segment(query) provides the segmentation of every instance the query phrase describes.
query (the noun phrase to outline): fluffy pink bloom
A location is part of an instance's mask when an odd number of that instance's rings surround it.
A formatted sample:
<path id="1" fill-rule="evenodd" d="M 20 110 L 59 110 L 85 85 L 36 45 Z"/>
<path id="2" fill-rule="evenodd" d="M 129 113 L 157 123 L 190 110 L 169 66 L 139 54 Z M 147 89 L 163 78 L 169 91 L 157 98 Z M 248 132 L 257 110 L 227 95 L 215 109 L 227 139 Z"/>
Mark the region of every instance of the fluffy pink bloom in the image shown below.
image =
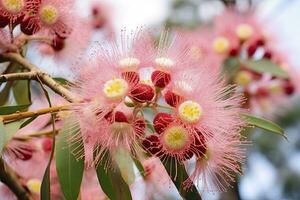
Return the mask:
<path id="1" fill-rule="evenodd" d="M 74 60 L 85 52 L 87 48 L 90 43 L 91 31 L 92 31 L 90 25 L 83 19 L 77 16 L 74 16 L 74 17 L 71 23 L 70 22 L 70 27 L 72 27 L 71 33 L 64 38 L 63 38 L 59 36 L 55 36 L 52 41 L 52 45 L 46 44 L 47 43 L 42 43 L 38 44 L 38 47 L 41 53 L 45 55 L 52 56 L 53 56 L 54 60 L 58 62 L 64 62 L 73 64 Z"/>
<path id="2" fill-rule="evenodd" d="M 143 45 L 147 49 L 146 56 L 150 57 L 152 61 L 148 67 L 153 67 L 153 72 L 151 78 L 154 85 L 159 88 L 163 88 L 168 85 L 174 72 L 182 70 L 184 66 L 189 68 L 189 64 L 188 66 L 187 63 L 191 62 L 190 56 L 189 43 L 184 41 L 185 39 L 182 34 L 178 32 L 171 36 L 171 32 L 167 31 L 163 31 L 156 47 L 154 41 L 149 40 Z"/>
<path id="3" fill-rule="evenodd" d="M 229 42 L 230 49 L 235 48 L 238 46 L 241 40 L 247 40 L 250 38 L 254 38 L 256 39 L 263 36 L 262 35 L 263 33 L 260 26 L 257 21 L 257 20 L 253 11 L 245 12 L 246 13 L 239 12 L 236 10 L 232 8 L 230 8 L 221 13 L 215 18 L 213 22 L 215 35 L 218 37 L 225 37 Z"/>
<path id="4" fill-rule="evenodd" d="M 240 135 L 236 135 L 218 135 L 216 139 L 212 139 L 207 142 L 207 148 L 205 157 L 197 158 L 194 170 L 189 179 L 184 182 L 185 187 L 189 187 L 192 182 L 196 183 L 202 191 L 206 192 L 209 191 L 226 191 L 232 182 L 236 181 L 235 175 L 241 174 L 241 168 L 243 163 L 245 159 L 245 145 L 246 143 L 240 140 Z"/>
<path id="5" fill-rule="evenodd" d="M 206 67 L 195 67 L 194 70 L 179 71 L 172 76 L 173 80 L 166 89 L 165 98 L 166 102 L 173 107 L 173 115 L 160 113 L 156 115 L 153 122 L 156 133 L 149 136 L 144 140 L 143 145 L 149 152 L 163 159 L 167 159 L 167 157 L 173 157 L 181 163 L 195 155 L 199 159 L 204 157 L 207 153 L 207 144 L 212 140 L 222 143 L 222 139 L 220 135 L 231 137 L 238 137 L 241 130 L 245 123 L 239 114 L 242 110 L 240 107 L 242 99 L 239 95 L 235 93 L 233 87 L 226 87 L 224 81 L 220 80 L 219 74 Z"/>
<path id="6" fill-rule="evenodd" d="M 220 132 L 228 134 L 233 130 L 231 129 L 244 125 L 243 120 L 241 120 L 238 114 L 243 110 L 240 107 L 242 100 L 241 96 L 235 92 L 235 88 L 232 86 L 226 86 L 225 80 L 221 80 L 219 73 L 211 71 L 208 67 L 201 67 L 197 69 L 183 72 L 177 72 L 174 76 L 174 81 L 170 85 L 167 90 L 180 97 L 174 104 L 176 116 L 182 119 L 184 119 L 181 113 L 180 108 L 181 104 L 187 101 L 192 101 L 198 104 L 199 108 L 199 118 L 191 119 L 191 122 L 187 117 L 186 122 L 196 127 L 199 131 L 203 133 L 205 132 L 214 134 Z M 168 96 L 165 92 L 165 99 L 168 100 Z M 236 132 L 232 133 L 236 135 Z"/>
<path id="7" fill-rule="evenodd" d="M 15 24 L 21 22 L 25 14 L 26 14 L 31 11 L 36 4 L 40 1 L 36 0 L 19 0 L 15 1 L 9 0 L 3 0 L 1 1 L 0 2 L 0 27 L 4 27 L 9 24 Z"/>
<path id="8" fill-rule="evenodd" d="M 74 91 L 85 101 L 73 107 L 77 111 L 77 115 L 80 125 L 81 133 L 85 143 L 85 154 L 87 162 L 92 161 L 93 150 L 97 147 L 98 154 L 95 159 L 97 163 L 102 158 L 104 153 L 108 151 L 112 153 L 119 147 L 134 151 L 137 144 L 136 140 L 142 133 L 144 128 L 144 122 L 132 117 L 132 109 L 124 105 L 126 97 L 131 98 L 132 101 L 145 102 L 153 99 L 154 91 L 152 87 L 148 85 L 140 83 L 138 71 L 140 67 L 146 65 L 148 61 L 142 55 L 142 46 L 139 45 L 144 38 L 141 37 L 141 32 L 137 31 L 131 35 L 132 39 L 128 40 L 126 34 L 122 32 L 121 41 L 121 45 L 117 47 L 116 43 L 109 45 L 109 48 L 99 47 L 100 48 L 99 56 L 96 56 L 94 61 L 88 61 L 90 63 L 81 67 L 81 73 Z"/>
<path id="9" fill-rule="evenodd" d="M 27 14 L 21 24 L 21 29 L 23 33 L 31 35 L 39 31 L 42 34 L 54 36 L 56 34 L 62 38 L 66 37 L 70 34 L 71 30 L 70 22 L 71 22 L 74 15 L 74 9 L 73 5 L 75 0 L 60 1 L 54 0 L 41 0 L 41 2 L 37 5 L 32 13 Z"/>
<path id="10" fill-rule="evenodd" d="M 195 60 L 199 65 L 200 66 L 204 66 L 208 67 L 212 70 L 219 70 L 221 65 L 224 59 L 224 55 L 216 53 L 213 48 L 213 41 L 216 37 L 216 35 L 212 33 L 212 30 L 208 27 L 203 27 L 193 31 L 189 31 L 179 30 L 182 36 L 182 38 L 181 42 L 188 44 L 189 48 L 189 54 L 190 58 L 188 59 Z"/>

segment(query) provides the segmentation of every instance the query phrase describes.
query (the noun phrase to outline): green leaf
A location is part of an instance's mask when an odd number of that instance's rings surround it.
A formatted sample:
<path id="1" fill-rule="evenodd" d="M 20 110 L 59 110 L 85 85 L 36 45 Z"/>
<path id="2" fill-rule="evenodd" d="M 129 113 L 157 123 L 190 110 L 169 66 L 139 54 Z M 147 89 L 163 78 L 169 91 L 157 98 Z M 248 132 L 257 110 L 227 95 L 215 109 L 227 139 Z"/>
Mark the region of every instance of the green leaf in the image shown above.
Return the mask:
<path id="1" fill-rule="evenodd" d="M 55 135 L 56 128 L 55 127 L 55 114 L 53 114 L 51 115 L 52 127 L 52 139 L 53 143 L 52 144 L 52 148 L 50 156 L 47 167 L 44 174 L 41 186 L 41 190 L 40 192 L 41 196 L 41 200 L 51 200 L 50 177 L 50 169 L 52 161 L 54 155 L 55 145 L 56 140 L 54 139 L 56 138 Z M 51 105 L 51 103 L 49 100 L 49 105 Z"/>
<path id="2" fill-rule="evenodd" d="M 183 198 L 184 199 L 191 200 L 198 199 L 196 200 L 201 200 L 202 199 L 195 185 L 192 185 L 190 189 L 186 190 L 183 187 L 182 183 L 189 178 L 189 175 L 188 175 L 184 166 L 185 165 L 179 164 L 174 158 L 170 158 L 166 160 L 168 161 L 163 162 L 165 168 L 173 182 L 178 190 L 178 191 Z"/>
<path id="3" fill-rule="evenodd" d="M 45 171 L 42 182 L 41 186 L 41 190 L 40 192 L 41 196 L 41 200 L 51 200 L 50 191 L 50 165 L 48 165 Z"/>
<path id="4" fill-rule="evenodd" d="M 284 131 L 280 126 L 269 120 L 254 116 L 250 114 L 245 113 L 241 113 L 241 116 L 245 118 L 249 124 L 257 127 L 271 132 L 279 135 L 287 139 L 286 135 L 285 135 Z"/>
<path id="5" fill-rule="evenodd" d="M 60 84 L 64 85 L 68 85 L 73 84 L 71 82 L 66 79 L 59 77 L 54 77 L 53 79 L 60 83 Z"/>
<path id="6" fill-rule="evenodd" d="M 25 104 L 27 105 L 23 105 L 9 106 L 4 106 L 0 107 L 0 115 L 6 115 L 14 113 L 20 111 L 20 112 L 22 111 L 26 111 L 31 104 Z"/>
<path id="7" fill-rule="evenodd" d="M 9 123 L 4 125 L 3 121 L 0 121 L 0 154 L 2 153 L 3 149 L 7 143 L 7 142 L 11 140 L 15 134 L 19 129 L 21 124 L 21 122 L 17 121 L 18 122 Z"/>
<path id="8" fill-rule="evenodd" d="M 11 86 L 12 88 L 12 82 L 7 82 L 4 87 L 0 92 L 0 106 L 1 106 L 5 105 L 9 97 Z"/>
<path id="9" fill-rule="evenodd" d="M 17 80 L 19 81 L 14 81 L 13 88 L 13 92 L 15 100 L 18 105 L 24 105 L 31 104 L 31 98 L 30 85 L 30 81 L 28 80 Z"/>
<path id="10" fill-rule="evenodd" d="M 127 184 L 131 184 L 133 183 L 135 179 L 134 168 L 134 163 L 129 152 L 123 148 L 119 148 L 115 154 L 114 159 L 115 157 L 116 164 L 118 165 L 121 175 Z"/>
<path id="11" fill-rule="evenodd" d="M 145 171 L 144 167 L 141 162 L 137 159 L 133 158 L 133 160 L 140 173 L 143 178 L 145 178 Z"/>
<path id="12" fill-rule="evenodd" d="M 36 119 L 38 116 L 34 116 L 30 118 L 25 121 L 21 124 L 20 129 L 25 127 L 26 126 Z"/>
<path id="13" fill-rule="evenodd" d="M 82 147 L 83 143 L 82 139 L 78 137 L 78 141 L 75 143 L 70 143 L 69 138 L 77 134 L 80 129 L 78 121 L 72 116 L 66 120 L 61 130 L 58 135 L 55 149 L 56 167 L 58 176 L 62 191 L 66 199 L 67 200 L 77 200 L 78 194 L 79 196 L 80 187 L 83 175 L 84 167 L 84 159 L 77 160 L 74 155 L 76 150 L 80 146 Z"/>
<path id="14" fill-rule="evenodd" d="M 120 172 L 118 168 L 114 169 L 109 168 L 105 166 L 105 165 L 110 158 L 109 157 L 108 153 L 106 153 L 101 161 L 98 165 L 96 169 L 98 179 L 100 184 L 103 191 L 107 196 L 110 200 L 130 200 L 132 199 L 129 187 L 126 183 L 122 177 Z"/>
<path id="15" fill-rule="evenodd" d="M 288 73 L 279 66 L 269 60 L 265 59 L 260 59 L 262 60 L 251 60 L 245 61 L 243 62 L 243 66 L 249 69 L 259 73 L 269 73 L 274 76 L 282 78 L 289 78 Z"/>
<path id="16" fill-rule="evenodd" d="M 240 70 L 240 66 L 239 59 L 236 57 L 229 57 L 226 59 L 225 60 L 223 64 L 223 70 L 229 78 L 230 79 Z"/>

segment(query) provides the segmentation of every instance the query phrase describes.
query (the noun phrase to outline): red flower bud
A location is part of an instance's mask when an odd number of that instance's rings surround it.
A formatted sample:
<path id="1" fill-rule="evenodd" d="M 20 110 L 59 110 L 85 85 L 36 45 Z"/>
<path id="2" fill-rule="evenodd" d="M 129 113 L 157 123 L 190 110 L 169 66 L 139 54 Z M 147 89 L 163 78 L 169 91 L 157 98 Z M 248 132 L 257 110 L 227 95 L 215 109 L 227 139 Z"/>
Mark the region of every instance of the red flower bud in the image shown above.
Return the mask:
<path id="1" fill-rule="evenodd" d="M 60 36 L 56 36 L 52 43 L 52 47 L 55 51 L 59 51 L 63 49 L 65 45 L 64 39 L 59 37 Z"/>
<path id="2" fill-rule="evenodd" d="M 21 22 L 21 26 L 20 27 L 22 32 L 27 35 L 32 35 L 39 31 L 41 27 L 40 26 L 35 18 L 31 17 L 29 17 L 25 19 Z"/>
<path id="3" fill-rule="evenodd" d="M 284 84 L 283 88 L 284 87 L 285 94 L 289 96 L 293 94 L 294 94 L 295 90 L 295 86 L 293 84 L 290 80 L 287 80 Z"/>
<path id="4" fill-rule="evenodd" d="M 176 107 L 183 99 L 184 98 L 170 91 L 167 91 L 164 96 L 165 98 L 166 103 L 173 107 Z"/>
<path id="5" fill-rule="evenodd" d="M 162 113 L 158 113 L 155 117 L 153 121 L 154 128 L 157 133 L 160 134 L 164 131 L 167 126 L 173 121 L 173 119 L 171 115 L 167 113 L 164 113 L 160 112 Z"/>
<path id="6" fill-rule="evenodd" d="M 142 142 L 142 144 L 145 150 L 152 154 L 153 155 L 158 156 L 162 155 L 162 151 L 161 153 L 162 148 L 160 144 L 159 137 L 157 135 L 153 135 L 153 134 L 149 136 Z"/>
<path id="7" fill-rule="evenodd" d="M 134 100 L 140 103 L 151 102 L 153 100 L 155 93 L 153 87 L 152 87 L 149 85 L 141 83 L 140 83 L 133 87 L 133 88 L 130 93 L 130 97 Z"/>
<path id="8" fill-rule="evenodd" d="M 128 123 L 128 120 L 126 116 L 123 112 L 117 111 L 116 112 L 112 113 L 114 112 L 110 112 L 104 116 L 105 119 L 111 123 L 118 122 L 123 122 Z"/>
<path id="9" fill-rule="evenodd" d="M 249 57 L 252 57 L 255 53 L 257 49 L 257 47 L 254 43 L 254 45 L 250 45 L 247 49 L 247 53 Z"/>
<path id="10" fill-rule="evenodd" d="M 160 71 L 154 71 L 151 76 L 151 79 L 153 83 L 156 87 L 162 88 L 166 87 L 169 83 L 171 79 L 171 78 L 170 74 Z"/>
<path id="11" fill-rule="evenodd" d="M 5 17 L 0 15 L 0 28 L 3 28 L 9 24 L 9 19 Z"/>

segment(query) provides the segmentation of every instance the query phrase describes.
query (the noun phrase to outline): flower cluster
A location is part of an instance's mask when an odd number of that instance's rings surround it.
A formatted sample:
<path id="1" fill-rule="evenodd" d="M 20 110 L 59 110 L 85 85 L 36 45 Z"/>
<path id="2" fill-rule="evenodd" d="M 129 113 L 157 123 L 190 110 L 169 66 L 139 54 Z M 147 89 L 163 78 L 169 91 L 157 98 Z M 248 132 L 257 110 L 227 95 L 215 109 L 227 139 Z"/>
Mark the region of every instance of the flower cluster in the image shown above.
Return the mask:
<path id="1" fill-rule="evenodd" d="M 189 41 L 191 59 L 198 60 L 199 63 L 208 64 L 214 69 L 225 72 L 228 82 L 236 84 L 241 92 L 243 92 L 247 100 L 245 107 L 250 108 L 253 113 L 266 116 L 276 109 L 278 105 L 283 104 L 289 97 L 295 93 L 296 89 L 296 84 L 294 78 L 294 71 L 286 57 L 278 47 L 274 37 L 267 33 L 253 12 L 241 13 L 231 8 L 226 10 L 215 18 L 211 27 L 205 27 L 193 33 L 188 32 L 184 32 L 186 40 Z M 282 74 L 274 73 L 274 71 L 281 71 Z"/>
<path id="2" fill-rule="evenodd" d="M 113 161 L 116 152 L 121 148 L 131 153 L 133 157 L 137 157 L 143 152 L 159 158 L 163 161 L 173 158 L 181 165 L 192 158 L 197 160 L 193 174 L 187 182 L 187 187 L 191 180 L 199 180 L 200 176 L 206 173 L 213 173 L 215 178 L 220 176 L 226 180 L 233 180 L 231 172 L 240 172 L 240 164 L 243 159 L 242 141 L 240 139 L 240 131 L 245 124 L 240 116 L 242 100 L 241 96 L 236 93 L 234 87 L 225 85 L 218 73 L 207 66 L 201 66 L 189 57 L 189 47 L 177 33 L 171 38 L 168 32 L 164 32 L 157 46 L 145 31 L 137 31 L 128 36 L 123 32 L 121 38 L 121 45 L 114 43 L 99 47 L 99 54 L 80 67 L 80 76 L 73 90 L 83 101 L 73 107 L 80 124 L 80 137 L 83 137 L 86 163 L 93 164 L 103 162 L 104 154 L 108 153 Z M 219 178 L 215 179 L 214 184 L 219 185 Z"/>

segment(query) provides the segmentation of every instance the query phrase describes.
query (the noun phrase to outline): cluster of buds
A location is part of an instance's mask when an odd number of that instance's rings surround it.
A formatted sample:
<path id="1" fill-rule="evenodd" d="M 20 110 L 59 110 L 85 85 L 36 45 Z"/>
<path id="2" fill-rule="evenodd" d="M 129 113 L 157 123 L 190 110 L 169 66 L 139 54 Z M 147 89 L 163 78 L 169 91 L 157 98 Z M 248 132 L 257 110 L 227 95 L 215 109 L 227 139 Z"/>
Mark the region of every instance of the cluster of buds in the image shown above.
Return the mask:
<path id="1" fill-rule="evenodd" d="M 198 36 L 194 34 L 187 34 L 187 39 L 190 37 L 202 37 L 190 42 L 191 49 L 190 52 L 192 58 L 202 57 L 197 61 L 205 64 L 207 63 L 212 64 L 214 69 L 226 72 L 227 81 L 237 85 L 239 90 L 244 93 L 244 95 L 247 99 L 247 103 L 243 105 L 253 112 L 260 115 L 267 115 L 274 111 L 276 107 L 286 101 L 289 97 L 295 93 L 296 89 L 296 85 L 293 76 L 294 71 L 287 60 L 287 56 L 282 54 L 276 45 L 275 39 L 266 34 L 264 30 L 254 14 L 255 13 L 241 13 L 232 9 L 227 9 L 213 20 L 212 29 L 202 28 L 197 32 Z M 269 68 L 282 72 L 281 74 L 275 73 Z M 219 68 L 223 66 L 223 70 Z"/>
<path id="2" fill-rule="evenodd" d="M 74 93 L 79 95 L 80 99 L 85 99 L 81 103 L 74 105 L 74 112 L 80 124 L 80 135 L 83 139 L 86 163 L 93 164 L 103 162 L 104 154 L 109 153 L 112 161 L 120 148 L 129 151 L 133 157 L 138 157 L 143 152 L 164 160 L 170 157 L 174 158 L 180 165 L 194 157 L 197 161 L 193 175 L 187 182 L 187 187 L 190 180 L 205 180 L 198 178 L 209 170 L 229 180 L 232 172 L 240 172 L 240 164 L 243 159 L 243 150 L 240 139 L 240 130 L 245 124 L 240 116 L 242 99 L 235 91 L 233 87 L 229 87 L 221 80 L 218 73 L 198 64 L 189 58 L 189 48 L 180 35 L 176 34 L 171 38 L 164 32 L 157 46 L 146 31 L 138 31 L 128 36 L 122 34 L 120 47 L 115 43 L 100 48 L 100 52 L 96 59 L 91 59 L 80 67 L 80 76 L 76 85 L 73 89 Z M 218 185 L 218 178 L 214 183 Z M 74 135 L 75 141 L 79 138 Z"/>

